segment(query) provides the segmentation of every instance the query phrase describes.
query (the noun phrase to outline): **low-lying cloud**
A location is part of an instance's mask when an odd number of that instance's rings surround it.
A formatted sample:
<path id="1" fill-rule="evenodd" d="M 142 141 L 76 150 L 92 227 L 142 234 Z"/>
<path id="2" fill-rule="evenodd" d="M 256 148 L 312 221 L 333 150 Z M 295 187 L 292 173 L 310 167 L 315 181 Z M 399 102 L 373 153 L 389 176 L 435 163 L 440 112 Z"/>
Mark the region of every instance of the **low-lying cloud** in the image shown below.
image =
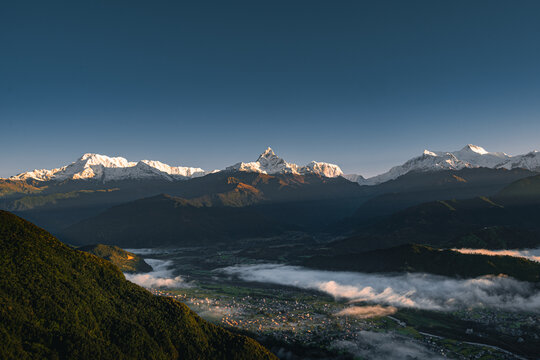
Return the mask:
<path id="1" fill-rule="evenodd" d="M 518 250 L 499 250 L 477 249 L 462 248 L 460 249 L 451 249 L 464 254 L 476 254 L 492 256 L 508 256 L 524 258 L 533 261 L 540 262 L 540 249 Z"/>
<path id="2" fill-rule="evenodd" d="M 173 261 L 169 261 L 154 259 L 144 259 L 153 269 L 153 271 L 148 273 L 137 273 L 133 274 L 125 273 L 126 279 L 134 283 L 147 288 L 182 288 L 189 287 L 191 284 L 186 283 L 181 276 L 173 276 L 173 271 L 170 269 Z"/>
<path id="3" fill-rule="evenodd" d="M 430 359 L 443 359 L 443 358 L 427 348 L 422 344 L 416 341 L 401 335 L 394 333 L 381 333 L 369 331 L 360 331 L 357 341 L 336 341 L 333 345 L 334 348 L 340 349 L 346 351 L 362 358 L 377 360 L 408 359 L 415 359 L 419 360 Z"/>
<path id="4" fill-rule="evenodd" d="M 207 320 L 216 320 L 220 321 L 222 318 L 236 316 L 238 312 L 237 308 L 229 307 L 223 307 L 210 305 L 206 307 L 193 308 L 195 307 L 191 306 L 193 310 L 197 312 L 198 315 Z"/>
<path id="5" fill-rule="evenodd" d="M 453 310 L 458 308 L 483 307 L 540 312 L 540 291 L 535 284 L 520 281 L 504 276 L 488 276 L 464 280 L 426 274 L 400 274 L 396 275 L 325 271 L 315 270 L 294 266 L 270 264 L 260 264 L 258 265 L 244 265 L 228 267 L 220 270 L 227 274 L 235 275 L 244 280 L 292 286 L 323 291 L 339 299 L 344 299 L 353 302 L 365 302 L 405 308 L 414 308 L 430 310 Z"/>
<path id="6" fill-rule="evenodd" d="M 352 306 L 344 309 L 335 314 L 337 316 L 349 316 L 362 319 L 377 317 L 386 316 L 394 314 L 397 312 L 397 308 L 392 306 L 385 307 L 380 305 L 375 305 L 373 306 Z"/>
<path id="7" fill-rule="evenodd" d="M 176 249 L 162 248 L 139 248 L 127 249 L 127 248 L 123 250 L 125 250 L 133 253 L 139 255 L 157 255 L 168 254 L 172 253 L 176 251 Z"/>

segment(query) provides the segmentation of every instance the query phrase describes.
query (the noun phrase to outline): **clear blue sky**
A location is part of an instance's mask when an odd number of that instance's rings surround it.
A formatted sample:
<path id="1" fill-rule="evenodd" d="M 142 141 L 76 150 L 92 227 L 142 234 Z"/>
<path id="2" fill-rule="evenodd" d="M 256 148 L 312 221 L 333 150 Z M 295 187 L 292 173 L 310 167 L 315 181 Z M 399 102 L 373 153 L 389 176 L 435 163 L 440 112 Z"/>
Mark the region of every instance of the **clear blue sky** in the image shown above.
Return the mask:
<path id="1" fill-rule="evenodd" d="M 194 165 L 209 169 L 222 168 L 238 161 L 252 161 L 269 145 L 289 161 L 303 163 L 314 160 L 338 163 L 346 172 L 375 175 L 420 153 L 425 147 L 434 150 L 455 150 L 470 142 L 492 150 L 517 154 L 540 147 L 540 1 L 432 1 L 275 1 L 21 1 L 0 2 L 0 176 L 8 176 L 27 169 L 56 167 L 73 161 L 85 151 L 124 156 L 131 160 L 156 159 L 175 165 Z"/>

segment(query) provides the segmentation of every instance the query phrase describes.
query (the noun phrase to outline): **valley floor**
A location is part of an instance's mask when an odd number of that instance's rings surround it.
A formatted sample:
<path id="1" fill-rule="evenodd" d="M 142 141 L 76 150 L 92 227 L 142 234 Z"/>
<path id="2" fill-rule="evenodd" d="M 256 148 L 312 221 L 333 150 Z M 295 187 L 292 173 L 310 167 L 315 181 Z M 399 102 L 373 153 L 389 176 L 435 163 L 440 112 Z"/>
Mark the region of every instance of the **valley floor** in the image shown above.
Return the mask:
<path id="1" fill-rule="evenodd" d="M 326 293 L 312 289 L 273 283 L 246 280 L 224 269 L 253 261 L 238 256 L 238 251 L 202 248 L 165 249 L 152 249 L 131 250 L 143 255 L 156 270 L 150 274 L 128 275 L 128 279 L 146 286 L 157 295 L 173 297 L 185 303 L 204 318 L 238 332 L 247 334 L 257 339 L 283 359 L 351 359 L 356 358 L 379 359 L 403 358 L 407 355 L 420 359 L 446 358 L 465 359 L 511 359 L 534 358 L 540 345 L 540 320 L 536 311 L 517 311 L 487 307 L 479 308 L 463 308 L 441 311 L 400 307 L 370 302 L 358 302 L 353 304 L 346 298 L 337 299 Z"/>

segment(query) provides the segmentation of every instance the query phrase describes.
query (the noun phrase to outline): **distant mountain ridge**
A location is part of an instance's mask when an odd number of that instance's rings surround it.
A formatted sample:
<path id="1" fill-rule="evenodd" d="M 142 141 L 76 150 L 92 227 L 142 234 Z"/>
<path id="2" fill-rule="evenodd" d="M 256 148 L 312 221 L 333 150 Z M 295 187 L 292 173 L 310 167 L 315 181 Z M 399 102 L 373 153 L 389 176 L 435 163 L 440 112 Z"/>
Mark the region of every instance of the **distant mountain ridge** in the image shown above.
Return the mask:
<path id="1" fill-rule="evenodd" d="M 91 180 L 103 182 L 127 180 L 164 180 L 168 181 L 183 180 L 200 177 L 220 170 L 207 171 L 197 167 L 173 166 L 155 160 L 141 160 L 137 162 L 133 162 L 121 157 L 113 157 L 92 153 L 86 153 L 71 164 L 50 170 L 40 169 L 21 173 L 4 180 L 19 181 L 33 180 L 40 181 Z M 256 161 L 247 163 L 241 162 L 226 168 L 225 170 L 252 172 L 272 175 L 277 174 L 293 174 L 297 175 L 312 174 L 327 177 L 336 177 L 344 175 L 342 171 L 336 164 L 313 161 L 306 165 L 302 166 L 287 162 L 275 154 L 269 146 L 259 157 Z"/>
<path id="2" fill-rule="evenodd" d="M 83 179 L 71 179 L 59 181 L 17 180 L 0 180 L 0 209 L 15 211 L 20 215 L 57 234 L 59 230 L 90 216 L 94 216 L 112 206 L 162 194 L 194 200 L 198 203 L 214 206 L 246 206 L 252 204 L 309 201 L 318 201 L 324 199 L 350 199 L 361 187 L 357 184 L 349 181 L 342 177 L 329 177 L 316 173 L 322 167 L 315 163 L 302 175 L 277 168 L 277 174 L 269 174 L 259 171 L 237 170 L 226 170 L 213 172 L 206 175 L 183 179 L 174 179 L 165 173 L 153 172 L 158 177 L 152 177 L 123 179 L 116 177 L 110 181 L 102 181 L 103 177 L 90 177 Z M 260 159 L 262 171 L 270 172 L 268 166 L 262 166 L 264 161 L 282 163 L 287 163 L 269 150 Z M 105 180 L 109 171 L 128 171 L 133 168 L 97 168 L 105 171 Z M 119 165 L 127 164 L 122 161 Z"/>
<path id="3" fill-rule="evenodd" d="M 226 167 L 223 171 L 234 171 L 251 172 L 271 175 L 282 174 L 302 175 L 311 174 L 332 178 L 341 176 L 360 185 L 375 185 L 389 181 L 411 172 L 428 172 L 444 170 L 458 170 L 469 168 L 513 169 L 520 168 L 540 173 L 540 152 L 534 151 L 522 155 L 512 156 L 502 152 L 489 152 L 479 146 L 469 144 L 460 150 L 451 152 L 424 150 L 423 154 L 407 161 L 401 165 L 395 166 L 385 173 L 368 178 L 358 174 L 344 174 L 340 166 L 330 163 L 313 161 L 303 166 L 288 162 L 276 155 L 269 146 L 254 162 L 239 162 L 231 166 Z M 71 164 L 50 170 L 40 169 L 21 173 L 2 180 L 17 181 L 35 181 L 96 180 L 102 182 L 132 180 L 163 180 L 167 181 L 186 180 L 207 175 L 221 170 L 208 171 L 198 167 L 172 166 L 155 160 L 141 160 L 137 162 L 133 162 L 121 157 L 112 157 L 88 152 Z"/>
<path id="4" fill-rule="evenodd" d="M 397 178 L 410 172 L 427 172 L 445 170 L 460 170 L 466 168 L 475 168 L 510 169 L 522 168 L 528 170 L 537 172 L 540 171 L 540 152 L 533 151 L 523 155 L 511 156 L 502 152 L 489 152 L 479 146 L 469 144 L 460 150 L 452 152 L 437 152 L 426 150 L 419 156 L 406 161 L 404 164 L 393 167 L 387 172 L 367 179 L 359 175 L 355 174 L 345 175 L 345 178 L 363 185 L 373 185 L 383 183 Z"/>

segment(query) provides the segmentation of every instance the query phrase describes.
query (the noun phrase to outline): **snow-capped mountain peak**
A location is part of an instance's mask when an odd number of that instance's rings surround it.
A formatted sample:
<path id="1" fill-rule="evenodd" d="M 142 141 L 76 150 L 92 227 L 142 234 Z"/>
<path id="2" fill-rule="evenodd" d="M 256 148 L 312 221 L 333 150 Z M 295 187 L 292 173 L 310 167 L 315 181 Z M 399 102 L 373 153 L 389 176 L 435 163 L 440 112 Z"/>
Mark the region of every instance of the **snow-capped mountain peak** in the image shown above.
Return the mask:
<path id="1" fill-rule="evenodd" d="M 105 167 L 126 167 L 133 166 L 137 163 L 133 162 L 130 162 L 126 159 L 122 157 L 111 157 L 104 155 L 93 153 L 86 153 L 79 158 L 75 163 L 83 163 L 87 166 L 97 165 L 101 165 Z"/>
<path id="2" fill-rule="evenodd" d="M 263 173 L 267 174 L 286 173 L 297 173 L 296 165 L 287 163 L 284 159 L 278 157 L 269 146 L 254 162 L 246 162 L 248 163 L 241 162 L 231 166 L 227 167 L 226 170 L 233 171 L 242 171 Z"/>
<path id="3" fill-rule="evenodd" d="M 463 148 L 459 151 L 468 151 L 483 155 L 488 153 L 485 149 L 479 146 L 468 144 Z"/>
<path id="4" fill-rule="evenodd" d="M 502 168 L 510 169 L 517 168 L 523 168 L 531 170 L 540 172 L 540 152 L 535 150 L 525 154 L 512 157 L 499 166 Z"/>
<path id="5" fill-rule="evenodd" d="M 255 165 L 254 168 L 257 168 L 262 171 L 267 173 L 286 172 L 295 173 L 296 165 L 287 163 L 284 159 L 278 157 L 269 146 L 258 158 L 256 162 L 252 163 L 248 163 Z"/>
<path id="6" fill-rule="evenodd" d="M 264 152 L 260 154 L 259 158 L 256 160 L 259 161 L 262 159 L 278 158 L 277 157 L 277 156 L 271 148 L 272 147 L 268 147 Z"/>
<path id="7" fill-rule="evenodd" d="M 269 146 L 258 158 L 256 161 L 247 163 L 241 162 L 226 168 L 229 171 L 240 171 L 255 172 L 267 174 L 283 174 L 285 173 L 301 175 L 308 174 L 315 174 L 326 177 L 333 177 L 342 176 L 343 174 L 338 165 L 313 161 L 305 166 L 299 166 L 293 163 L 289 163 L 276 155 L 272 149 Z"/>
<path id="8" fill-rule="evenodd" d="M 142 160 L 139 162 L 147 165 L 164 173 L 171 175 L 177 175 L 187 177 L 194 177 L 201 176 L 207 173 L 202 168 L 188 167 L 173 167 L 163 163 L 159 161 L 147 160 Z"/>
<path id="9" fill-rule="evenodd" d="M 482 167 L 495 168 L 512 157 L 505 153 L 499 152 L 488 152 L 482 147 L 469 144 L 462 149 L 458 151 L 452 153 L 460 160 L 466 163 L 465 167 Z"/>
<path id="10" fill-rule="evenodd" d="M 322 162 L 312 161 L 304 167 L 299 170 L 304 171 L 304 173 L 314 173 L 323 176 L 332 178 L 344 175 L 341 169 L 338 165 Z"/>

